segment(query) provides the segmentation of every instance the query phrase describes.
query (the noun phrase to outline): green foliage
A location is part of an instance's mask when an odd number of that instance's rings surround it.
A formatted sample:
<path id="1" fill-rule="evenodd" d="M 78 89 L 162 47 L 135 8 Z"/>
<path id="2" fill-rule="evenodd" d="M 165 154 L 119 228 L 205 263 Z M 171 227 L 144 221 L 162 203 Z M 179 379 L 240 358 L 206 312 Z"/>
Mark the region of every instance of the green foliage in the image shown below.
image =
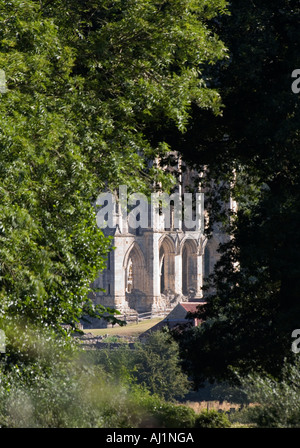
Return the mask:
<path id="1" fill-rule="evenodd" d="M 135 343 L 132 349 L 125 345 L 118 348 L 110 349 L 102 349 L 94 353 L 88 354 L 88 357 L 92 357 L 96 363 L 100 365 L 111 378 L 112 381 L 123 381 L 139 385 L 150 392 L 168 401 L 170 401 L 181 398 L 189 391 L 191 385 L 186 375 L 182 370 L 179 355 L 178 345 L 168 334 L 161 332 L 153 332 L 145 342 L 141 343 Z"/>
<path id="2" fill-rule="evenodd" d="M 272 427 L 285 428 L 300 427 L 300 399 L 299 395 L 300 379 L 300 364 L 298 356 L 292 364 L 286 360 L 283 365 L 282 378 L 280 381 L 270 375 L 255 373 L 250 374 L 245 378 L 240 378 L 243 387 L 248 396 L 249 400 L 257 405 L 248 409 L 246 414 L 247 420 L 254 423 L 260 427 Z"/>
<path id="3" fill-rule="evenodd" d="M 159 181 L 165 188 L 171 188 L 174 182 L 171 176 L 153 165 L 154 158 L 162 155 L 171 148 L 162 140 L 153 144 L 151 131 L 154 127 L 174 125 L 182 131 L 188 119 L 191 103 L 196 101 L 203 107 L 211 108 L 217 113 L 220 103 L 219 93 L 205 85 L 199 66 L 215 62 L 225 54 L 224 46 L 206 25 L 206 20 L 225 9 L 225 1 L 218 0 L 209 8 L 202 2 L 188 0 L 169 3 L 129 0 L 125 2 L 105 0 L 90 2 L 66 1 L 0 0 L 0 63 L 2 84 L 6 82 L 6 92 L 2 88 L 0 109 L 0 326 L 11 325 L 2 320 L 11 317 L 25 325 L 29 322 L 62 330 L 62 324 L 76 325 L 83 313 L 103 315 L 106 311 L 113 321 L 113 311 L 99 306 L 95 309 L 88 297 L 93 281 L 105 266 L 106 255 L 111 248 L 110 242 L 96 226 L 95 211 L 92 205 L 100 191 L 126 184 L 130 190 L 148 192 L 154 181 Z"/>
<path id="4" fill-rule="evenodd" d="M 0 109 L 1 113 L 0 126 L 0 256 L 1 262 L 0 291 L 0 309 L 1 327 L 8 325 L 7 318 L 12 317 L 26 325 L 27 320 L 42 326 L 52 325 L 59 330 L 62 323 L 74 325 L 82 314 L 91 282 L 105 265 L 105 256 L 110 249 L 110 242 L 96 226 L 95 215 L 90 200 L 97 187 L 96 179 L 89 171 L 86 157 L 79 144 L 74 107 L 74 92 L 76 81 L 71 75 L 73 65 L 71 49 L 61 43 L 58 30 L 52 20 L 43 18 L 37 4 L 33 2 L 1 2 L 0 63 L 6 74 L 8 91 L 1 96 Z"/>
<path id="5" fill-rule="evenodd" d="M 169 2 L 136 0 L 116 1 L 107 0 L 58 2 L 47 2 L 42 10 L 45 16 L 54 17 L 66 45 L 72 47 L 74 56 L 73 72 L 80 81 L 80 97 L 76 105 L 76 113 L 82 138 L 80 143 L 87 147 L 91 162 L 100 179 L 105 179 L 112 188 L 125 183 L 130 190 L 148 192 L 154 177 L 166 190 L 172 186 L 172 178 L 151 163 L 155 156 L 162 156 L 171 149 L 162 139 L 154 140 L 153 135 L 157 130 L 173 125 L 181 132 L 185 130 L 192 102 L 196 102 L 204 108 L 212 108 L 217 114 L 221 103 L 217 90 L 209 88 L 202 76 L 201 66 L 214 63 L 225 56 L 224 46 L 206 25 L 207 19 L 225 11 L 225 0 L 217 0 L 212 7 L 207 7 L 207 2 L 190 0 Z"/>
<path id="6" fill-rule="evenodd" d="M 249 401 L 245 392 L 240 386 L 233 386 L 227 383 L 218 383 L 213 385 L 211 389 L 211 400 L 216 400 L 220 402 L 226 401 L 230 403 L 240 404 L 242 408 L 249 403 Z"/>
<path id="7" fill-rule="evenodd" d="M 191 125 L 180 146 L 183 154 L 188 160 L 208 165 L 208 186 L 213 178 L 219 189 L 209 201 L 210 221 L 225 221 L 230 238 L 220 249 L 221 259 L 209 284 L 215 289 L 208 290 L 208 302 L 201 317 L 208 322 L 199 333 L 187 337 L 194 341 L 190 373 L 211 378 L 215 376 L 221 380 L 232 377 L 228 365 L 242 368 L 245 374 L 254 369 L 263 369 L 275 375 L 280 375 L 283 358 L 291 356 L 291 332 L 299 326 L 300 250 L 299 228 L 300 218 L 299 104 L 300 96 L 291 92 L 291 72 L 300 65 L 299 2 L 292 0 L 280 0 L 273 2 L 236 0 L 229 5 L 230 15 L 221 17 L 215 24 L 215 30 L 229 47 L 230 58 L 209 71 L 219 88 L 224 106 L 222 117 L 215 117 L 194 107 Z M 238 202 L 237 212 L 225 215 L 220 206 L 220 199 L 229 200 L 229 194 Z M 167 141 L 171 144 L 179 136 L 175 133 L 173 138 Z"/>
<path id="8" fill-rule="evenodd" d="M 196 415 L 193 409 L 186 406 L 181 405 L 177 405 L 170 403 L 161 403 L 159 407 L 155 406 L 153 410 L 153 416 L 157 421 L 160 427 L 171 428 L 193 428 L 195 424 Z"/>
<path id="9" fill-rule="evenodd" d="M 137 427 L 146 411 L 139 405 L 136 397 L 132 397 L 128 387 L 113 385 L 106 379 L 102 370 L 94 367 L 87 368 L 75 362 L 60 363 L 48 373 L 40 372 L 33 381 L 32 371 L 21 370 L 16 368 L 4 378 L 6 387 L 2 384 L 0 389 L 1 401 L 1 408 L 0 423 L 1 427 L 17 428 L 24 427 L 49 428 L 62 428 L 79 427 L 83 428 L 110 427 Z M 27 374 L 31 376 L 30 385 L 23 382 Z"/>
<path id="10" fill-rule="evenodd" d="M 173 340 L 169 334 L 157 331 L 150 334 L 146 341 L 136 345 L 134 358 L 135 360 L 135 369 L 133 372 L 133 376 L 138 382 L 146 387 L 150 392 L 163 397 L 167 400 L 182 398 L 187 393 L 191 386 L 185 373 L 182 372 L 179 354 L 178 344 Z"/>
<path id="11" fill-rule="evenodd" d="M 209 411 L 204 411 L 202 412 L 196 417 L 195 422 L 195 428 L 228 428 L 231 426 L 230 422 L 227 417 L 224 413 L 220 413 L 215 410 L 211 410 Z"/>
<path id="12" fill-rule="evenodd" d="M 220 113 L 221 101 L 217 90 L 211 88 L 202 73 L 203 68 L 226 57 L 225 47 L 208 25 L 208 21 L 225 11 L 225 0 L 216 0 L 208 5 L 206 1 L 182 0 L 171 1 L 117 0 L 73 1 L 0 0 L 0 268 L 0 325 L 7 337 L 7 353 L 3 356 L 1 390 L 1 426 L 61 427 L 66 426 L 125 426 L 138 425 L 140 420 L 138 400 L 127 398 L 128 386 L 105 393 L 107 386 L 94 372 L 92 376 L 59 359 L 59 350 L 47 350 L 46 339 L 59 349 L 73 350 L 69 329 L 74 329 L 84 314 L 106 316 L 115 323 L 115 311 L 94 305 L 89 298 L 92 283 L 104 267 L 112 242 L 97 228 L 93 204 L 99 192 L 126 184 L 130 190 L 148 192 L 158 181 L 166 191 L 174 185 L 173 175 L 158 168 L 153 162 L 158 157 L 163 157 L 171 148 L 163 138 L 156 138 L 156 131 L 175 126 L 182 134 L 186 129 L 192 104 Z M 152 391 L 168 397 L 182 394 L 187 383 L 179 369 L 175 346 L 165 340 L 166 347 L 136 350 L 138 364 L 146 369 L 150 362 L 155 366 L 154 378 L 145 375 L 137 379 Z M 163 377 L 159 364 L 166 365 L 171 362 L 170 372 Z"/>
<path id="13" fill-rule="evenodd" d="M 108 372 L 105 363 L 99 365 L 91 352 L 85 353 L 66 344 L 65 338 L 59 338 L 46 330 L 43 335 L 32 334 L 24 345 L 27 357 L 31 353 L 32 359 L 27 363 L 21 358 L 21 363 L 8 364 L 6 357 L 11 355 L 1 355 L 0 370 L 1 379 L 0 388 L 0 427 L 13 428 L 29 427 L 38 428 L 131 428 L 144 427 L 148 425 L 156 427 L 192 427 L 195 419 L 194 413 L 191 409 L 168 402 L 141 385 L 136 384 L 114 367 L 113 375 Z M 123 359 L 120 363 L 124 373 L 125 364 Z M 118 350 L 110 352 L 118 355 Z"/>

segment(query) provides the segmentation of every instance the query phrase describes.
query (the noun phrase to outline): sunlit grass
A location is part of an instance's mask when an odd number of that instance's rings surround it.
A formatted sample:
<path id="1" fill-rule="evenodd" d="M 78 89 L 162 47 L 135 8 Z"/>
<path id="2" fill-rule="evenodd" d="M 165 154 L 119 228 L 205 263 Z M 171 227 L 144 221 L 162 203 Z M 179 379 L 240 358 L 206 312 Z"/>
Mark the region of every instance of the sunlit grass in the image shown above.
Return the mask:
<path id="1" fill-rule="evenodd" d="M 137 336 L 142 333 L 146 331 L 150 328 L 155 325 L 163 319 L 160 317 L 142 321 L 138 323 L 132 323 L 122 327 L 118 325 L 114 327 L 110 328 L 94 329 L 88 329 L 82 330 L 86 333 L 90 333 L 95 336 L 104 335 L 109 335 L 132 336 Z"/>

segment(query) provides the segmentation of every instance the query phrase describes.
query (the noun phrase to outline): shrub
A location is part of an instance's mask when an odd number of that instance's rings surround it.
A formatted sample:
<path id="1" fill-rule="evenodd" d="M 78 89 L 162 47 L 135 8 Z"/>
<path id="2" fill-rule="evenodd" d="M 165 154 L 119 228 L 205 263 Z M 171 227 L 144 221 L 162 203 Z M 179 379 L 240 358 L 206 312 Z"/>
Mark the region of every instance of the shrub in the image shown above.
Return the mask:
<path id="1" fill-rule="evenodd" d="M 1 372 L 0 395 L 0 427 L 11 428 L 126 428 L 141 427 L 142 421 L 157 407 L 161 406 L 161 401 L 157 398 L 149 403 L 144 398 L 149 393 L 141 388 L 132 390 L 129 384 L 113 382 L 98 366 L 78 365 L 75 358 L 74 361 L 59 363 L 48 372 L 34 371 L 34 365 L 17 368 L 8 373 Z M 26 380 L 30 376 L 30 383 Z"/>
<path id="2" fill-rule="evenodd" d="M 249 375 L 245 378 L 239 378 L 242 384 L 247 393 L 250 400 L 258 405 L 250 408 L 247 412 L 249 422 L 254 423 L 260 427 L 300 427 L 300 397 L 299 393 L 300 383 L 300 361 L 297 357 L 293 364 L 285 361 L 283 366 L 281 379 L 276 379 L 270 376 L 256 373 Z"/>
<path id="3" fill-rule="evenodd" d="M 143 385 L 152 393 L 157 394 L 165 400 L 175 400 L 184 397 L 189 390 L 191 386 L 187 376 L 183 371 L 180 363 L 179 350 L 178 345 L 169 334 L 161 331 L 156 331 L 150 335 L 144 343 L 139 343 L 135 345 L 134 356 L 134 361 L 135 365 L 132 374 L 139 384 Z"/>
<path id="4" fill-rule="evenodd" d="M 60 356 L 54 351 L 58 341 L 51 341 L 50 335 L 45 342 L 39 341 L 39 347 L 37 351 L 37 341 L 33 338 L 27 341 L 27 347 L 29 351 L 35 350 L 35 361 L 27 359 L 18 366 L 7 361 L 8 357 L 3 354 L 0 366 L 0 427 L 4 428 L 112 428 L 171 427 L 192 427 L 194 423 L 194 415 L 193 411 L 183 406 L 178 406 L 168 403 L 156 394 L 152 394 L 149 390 L 131 380 L 126 369 L 123 365 L 125 355 L 131 353 L 129 349 L 122 352 L 123 356 L 117 366 L 114 361 L 111 372 L 104 371 L 101 365 L 94 363 L 94 353 L 75 351 L 64 355 L 64 351 L 60 349 Z M 112 350 L 112 353 L 117 354 L 118 350 Z M 110 365 L 109 357 L 106 365 Z"/>
<path id="5" fill-rule="evenodd" d="M 205 411 L 201 413 L 196 417 L 195 422 L 195 428 L 227 428 L 231 426 L 230 422 L 227 417 L 224 413 L 220 413 L 215 410 L 211 410 L 209 411 Z"/>
<path id="6" fill-rule="evenodd" d="M 107 349 L 102 349 L 90 356 L 94 358 L 94 362 L 102 366 L 107 373 L 113 378 L 120 379 L 130 382 L 135 382 L 141 385 L 151 393 L 159 396 L 163 399 L 169 401 L 178 399 L 184 397 L 190 388 L 190 383 L 187 376 L 182 370 L 180 363 L 178 344 L 173 340 L 169 334 L 157 331 L 151 334 L 145 343 L 136 343 L 133 350 L 125 345 L 113 350 Z"/>
<path id="7" fill-rule="evenodd" d="M 196 415 L 194 411 L 190 408 L 186 406 L 181 405 L 177 405 L 170 403 L 163 403 L 157 408 L 152 411 L 153 416 L 157 421 L 160 427 L 171 428 L 193 428 L 195 424 L 195 419 Z"/>

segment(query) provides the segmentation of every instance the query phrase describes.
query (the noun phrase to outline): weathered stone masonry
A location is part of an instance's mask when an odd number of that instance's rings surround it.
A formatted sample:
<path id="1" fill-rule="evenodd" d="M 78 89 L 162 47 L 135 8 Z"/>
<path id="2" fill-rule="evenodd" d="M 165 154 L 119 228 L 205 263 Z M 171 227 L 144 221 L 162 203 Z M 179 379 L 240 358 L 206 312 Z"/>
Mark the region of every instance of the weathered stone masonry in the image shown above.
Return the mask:
<path id="1" fill-rule="evenodd" d="M 201 300 L 203 296 L 202 289 L 204 278 L 210 274 L 219 256 L 217 251 L 219 244 L 224 238 L 223 234 L 216 231 L 211 239 L 206 240 L 199 222 L 193 230 L 185 230 L 183 225 L 179 228 L 165 227 L 164 215 L 155 214 L 151 228 L 142 228 L 134 229 L 130 228 L 128 222 L 116 206 L 114 219 L 115 223 L 114 229 L 109 229 L 105 232 L 113 237 L 112 245 L 116 249 L 110 252 L 107 268 L 92 285 L 96 288 L 104 288 L 105 292 L 94 293 L 93 300 L 97 303 L 117 309 L 123 314 L 151 312 L 154 316 L 157 312 L 173 309 L 178 302 Z"/>

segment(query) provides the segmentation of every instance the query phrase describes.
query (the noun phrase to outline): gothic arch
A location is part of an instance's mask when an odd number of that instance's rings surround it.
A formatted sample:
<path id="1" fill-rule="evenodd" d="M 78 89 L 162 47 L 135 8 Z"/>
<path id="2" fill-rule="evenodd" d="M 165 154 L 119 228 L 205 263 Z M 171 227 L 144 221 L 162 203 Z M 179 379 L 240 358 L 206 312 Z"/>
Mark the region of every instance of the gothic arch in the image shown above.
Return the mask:
<path id="1" fill-rule="evenodd" d="M 210 261 L 211 259 L 211 252 L 208 245 L 206 245 L 204 251 L 204 267 L 203 265 L 204 280 L 208 278 L 208 277 L 211 273 Z"/>
<path id="2" fill-rule="evenodd" d="M 198 252 L 198 243 L 195 239 L 188 236 L 187 236 L 181 241 L 180 248 L 179 247 L 181 256 L 184 249 L 185 246 L 188 245 L 190 249 L 190 250 L 193 254 L 197 254 Z"/>
<path id="3" fill-rule="evenodd" d="M 164 235 L 160 238 L 159 243 L 159 248 L 163 245 L 167 248 L 169 253 L 175 254 L 175 244 L 172 238 L 168 235 Z"/>
<path id="4" fill-rule="evenodd" d="M 186 238 L 182 243 L 181 247 L 182 267 L 182 293 L 185 295 L 189 295 L 192 290 L 197 291 L 197 260 L 198 250 L 197 243 L 194 239 Z"/>
<path id="5" fill-rule="evenodd" d="M 214 236 L 213 237 L 206 240 L 206 243 L 204 248 L 203 259 L 203 274 L 204 280 L 208 278 L 207 277 L 213 273 L 214 268 L 215 264 L 220 257 L 220 255 L 218 252 L 219 245 L 220 243 L 219 239 Z"/>
<path id="6" fill-rule="evenodd" d="M 126 293 L 130 293 L 134 290 L 138 290 L 144 293 L 145 287 L 145 261 L 144 256 L 138 244 L 134 242 L 127 251 L 127 252 L 124 258 L 123 267 L 125 271 L 125 289 Z"/>
<path id="7" fill-rule="evenodd" d="M 163 294 L 174 293 L 175 289 L 175 245 L 173 240 L 167 234 L 160 239 L 159 244 L 159 261 L 160 283 L 160 293 Z"/>

